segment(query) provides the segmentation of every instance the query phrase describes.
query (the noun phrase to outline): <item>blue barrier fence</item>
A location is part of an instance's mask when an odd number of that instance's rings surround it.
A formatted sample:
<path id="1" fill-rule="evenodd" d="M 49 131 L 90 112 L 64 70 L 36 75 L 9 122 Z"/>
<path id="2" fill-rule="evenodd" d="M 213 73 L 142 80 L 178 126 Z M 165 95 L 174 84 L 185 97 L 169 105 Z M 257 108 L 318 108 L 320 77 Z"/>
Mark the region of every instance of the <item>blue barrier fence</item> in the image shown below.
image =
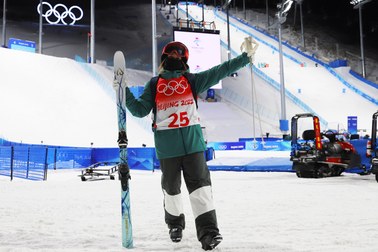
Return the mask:
<path id="1" fill-rule="evenodd" d="M 6 141 L 0 138 L 0 175 L 8 176 L 12 179 L 15 177 L 34 180 L 47 180 L 47 171 L 50 169 L 59 169 L 86 168 L 96 163 L 115 162 L 119 162 L 119 148 L 90 148 L 31 145 Z M 214 159 L 214 150 L 255 150 L 264 151 L 273 150 L 277 151 L 290 150 L 290 142 L 274 139 L 270 141 L 256 141 L 242 138 L 240 142 L 225 142 L 209 143 L 206 151 L 204 154 L 207 161 Z M 155 148 L 128 148 L 128 162 L 130 169 L 147 170 L 159 169 L 160 165 L 159 161 L 156 156 Z"/>
<path id="2" fill-rule="evenodd" d="M 91 148 L 69 147 L 62 147 L 20 144 L 15 143 L 11 145 L 0 146 L 0 175 L 9 176 L 12 180 L 14 177 L 35 180 L 47 180 L 47 169 L 61 169 L 86 168 L 95 163 L 104 162 L 119 162 L 119 148 Z M 156 157 L 155 148 L 128 148 L 128 163 L 131 169 L 148 170 L 153 170 L 159 167 L 159 163 Z"/>
<path id="3" fill-rule="evenodd" d="M 8 176 L 12 179 L 16 177 L 33 180 L 46 180 L 48 170 L 80 168 L 86 168 L 96 163 L 115 162 L 119 162 L 119 148 L 90 148 L 31 145 L 9 142 L 2 140 L 3 146 L 0 146 L 0 175 Z M 268 141 L 264 142 L 258 141 L 247 141 L 233 142 L 209 143 L 207 150 L 204 154 L 207 161 L 214 159 L 214 150 L 288 150 L 290 145 L 289 141 Z M 130 169 L 147 170 L 152 170 L 157 169 L 161 166 L 156 156 L 155 148 L 145 148 L 128 148 L 128 162 Z"/>
<path id="4" fill-rule="evenodd" d="M 0 175 L 9 176 L 11 180 L 15 177 L 28 179 L 33 180 L 45 180 L 47 173 L 47 148 L 38 146 L 34 147 L 24 146 L 0 146 Z"/>
<path id="5" fill-rule="evenodd" d="M 96 163 L 102 163 L 119 162 L 119 148 L 92 148 L 64 147 L 33 145 L 20 144 L 3 141 L 4 146 L 0 146 L 0 175 L 8 176 L 12 179 L 16 177 L 33 180 L 46 180 L 48 169 L 59 169 L 86 168 Z M 276 139 L 265 140 L 257 139 L 240 139 L 240 142 L 213 142 L 208 144 L 207 150 L 204 154 L 207 161 L 212 160 L 215 155 L 215 151 L 222 150 L 230 151 L 235 150 L 272 151 L 290 151 L 291 147 L 291 141 Z M 209 165 L 209 170 L 250 171 L 291 171 L 291 163 L 288 156 L 287 158 L 280 157 L 273 160 L 272 158 L 258 158 L 243 166 L 237 165 Z M 139 170 L 151 170 L 159 169 L 160 165 L 155 152 L 155 148 L 149 148 L 128 148 L 128 162 L 130 169 Z M 367 139 L 352 140 L 352 143 L 362 158 L 361 163 L 368 168 L 371 160 L 365 157 L 366 143 Z"/>

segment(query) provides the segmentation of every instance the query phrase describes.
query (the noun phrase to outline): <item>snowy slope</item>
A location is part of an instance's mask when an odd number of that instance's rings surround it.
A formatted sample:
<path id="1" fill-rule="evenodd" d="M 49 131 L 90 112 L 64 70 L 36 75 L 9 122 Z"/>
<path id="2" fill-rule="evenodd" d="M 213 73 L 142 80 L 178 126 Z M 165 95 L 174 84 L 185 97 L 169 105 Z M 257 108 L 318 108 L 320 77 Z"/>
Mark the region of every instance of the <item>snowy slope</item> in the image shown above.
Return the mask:
<path id="1" fill-rule="evenodd" d="M 53 145 L 89 147 L 91 142 L 96 147 L 116 147 L 117 129 L 114 92 L 111 86 L 112 80 L 112 69 L 101 65 L 80 63 L 67 59 L 0 48 L 0 72 L 0 117 L 3 121 L 0 125 L 0 137 L 17 142 Z M 238 110 L 223 103 L 208 103 L 200 100 L 199 104 L 202 122 L 210 140 L 215 141 L 237 141 L 242 135 L 249 136 L 250 132 L 245 126 L 246 122 L 237 117 Z M 129 146 L 139 147 L 143 144 L 154 146 L 151 128 L 151 121 L 149 116 L 141 119 L 133 117 L 128 112 L 128 128 Z M 127 75 L 130 85 L 143 85 L 151 78 L 151 73 L 128 69 Z M 222 110 L 225 117 L 216 118 L 217 112 Z M 19 74 L 20 69 L 23 69 L 23 74 Z"/>
<path id="2" fill-rule="evenodd" d="M 315 66 L 315 62 L 283 45 L 284 59 L 284 68 L 285 84 L 286 90 L 311 108 L 311 110 L 317 114 L 325 120 L 327 126 L 331 128 L 339 127 L 341 129 L 346 129 L 347 125 L 347 116 L 358 116 L 358 128 L 371 130 L 371 116 L 378 108 L 377 104 L 370 101 L 364 98 L 350 89 L 341 81 L 321 65 Z M 255 59 L 255 66 L 259 67 L 259 63 L 269 64 L 269 67 L 258 69 L 280 84 L 278 43 L 275 39 L 233 18 L 229 18 L 231 22 L 230 27 L 231 47 L 233 51 L 239 53 L 239 49 L 244 37 L 251 35 L 261 44 L 257 51 Z M 255 79 L 258 95 L 258 107 L 267 108 L 268 113 L 261 113 L 263 118 L 267 119 L 266 115 L 271 117 L 272 111 L 276 113 L 276 121 L 280 115 L 280 111 L 277 105 L 277 95 L 266 95 L 265 91 L 267 83 L 259 78 Z M 335 70 L 346 82 L 377 101 L 378 89 L 368 85 L 351 76 L 347 71 L 350 68 L 341 68 Z M 215 11 L 210 7 L 205 9 L 205 21 L 210 22 L 215 21 L 217 29 L 221 31 L 222 42 L 227 43 L 227 38 L 226 15 L 219 11 Z M 226 79 L 226 88 L 232 88 L 240 97 L 240 99 L 250 99 L 250 84 L 236 89 L 231 83 L 228 87 Z M 197 20 L 202 20 L 202 8 L 195 5 L 189 5 L 189 12 L 190 16 Z M 287 120 L 296 113 L 301 112 L 302 109 L 291 102 L 287 97 Z M 247 77 L 242 74 L 240 82 L 251 84 Z M 186 6 L 182 5 L 178 9 L 185 10 Z M 179 11 L 181 17 L 185 18 L 184 13 Z M 300 66 L 303 63 L 305 67 Z"/>
<path id="3" fill-rule="evenodd" d="M 112 81 L 111 70 L 104 69 L 106 83 L 99 82 L 95 75 L 91 74 L 77 62 L 66 58 L 61 58 L 0 48 L 0 116 L 1 120 L 0 129 L 0 136 L 8 140 L 17 142 L 53 145 L 89 147 L 92 142 L 94 147 L 116 147 L 118 134 L 115 104 L 115 96 L 112 91 L 111 85 Z M 134 120 L 129 120 L 130 128 L 135 128 L 138 134 L 129 134 L 129 145 L 138 147 L 144 145 L 153 146 L 152 134 Z"/>

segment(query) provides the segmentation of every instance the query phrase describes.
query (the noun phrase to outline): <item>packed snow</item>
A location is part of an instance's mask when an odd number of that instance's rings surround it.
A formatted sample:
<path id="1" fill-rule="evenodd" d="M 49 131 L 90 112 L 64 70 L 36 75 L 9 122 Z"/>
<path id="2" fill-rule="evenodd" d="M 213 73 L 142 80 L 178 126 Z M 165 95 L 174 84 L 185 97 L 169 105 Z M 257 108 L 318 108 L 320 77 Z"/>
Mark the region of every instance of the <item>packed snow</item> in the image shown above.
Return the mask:
<path id="1" fill-rule="evenodd" d="M 219 227 L 224 240 L 215 251 L 232 252 L 247 252 L 251 251 L 268 252 L 296 251 L 301 252 L 337 251 L 354 252 L 375 252 L 378 248 L 378 234 L 376 212 L 378 205 L 378 185 L 373 176 L 362 176 L 347 173 L 342 176 L 324 179 L 298 179 L 294 173 L 226 172 L 211 172 L 215 205 L 217 212 Z M 106 180 L 82 182 L 78 176 L 82 173 L 78 170 L 49 170 L 47 181 L 39 182 L 16 179 L 11 182 L 5 177 L 0 177 L 0 220 L 0 251 L 122 251 L 121 228 L 120 185 L 117 180 Z M 160 171 L 143 171 L 131 170 L 131 209 L 133 229 L 135 252 L 172 251 L 193 252 L 202 250 L 197 238 L 187 192 L 183 187 L 184 212 L 186 216 L 187 224 L 182 242 L 175 244 L 170 241 L 167 228 L 164 222 L 163 195 L 160 186 Z"/>

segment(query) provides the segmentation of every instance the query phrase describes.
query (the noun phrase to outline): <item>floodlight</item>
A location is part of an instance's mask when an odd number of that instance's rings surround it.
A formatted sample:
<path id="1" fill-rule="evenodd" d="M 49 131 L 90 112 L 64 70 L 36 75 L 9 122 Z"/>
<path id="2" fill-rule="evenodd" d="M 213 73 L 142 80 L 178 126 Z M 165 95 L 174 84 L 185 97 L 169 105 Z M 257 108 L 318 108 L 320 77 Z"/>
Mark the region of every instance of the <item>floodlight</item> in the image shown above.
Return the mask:
<path id="1" fill-rule="evenodd" d="M 224 9 L 228 7 L 232 1 L 233 0 L 227 0 L 227 2 L 221 7 Z"/>
<path id="2" fill-rule="evenodd" d="M 350 5 L 351 4 L 355 6 L 352 8 L 357 9 L 361 6 L 367 3 L 371 2 L 371 0 L 354 0 L 350 1 Z"/>
<path id="3" fill-rule="evenodd" d="M 350 3 L 350 4 L 354 5 L 353 8 L 359 10 L 359 19 L 360 37 L 361 56 L 362 74 L 362 75 L 365 79 L 366 76 L 365 63 L 363 40 L 363 34 L 362 15 L 362 6 L 367 3 L 371 2 L 371 0 L 351 0 Z"/>
<path id="4" fill-rule="evenodd" d="M 286 0 L 283 4 L 280 12 L 282 13 L 280 14 L 284 14 L 287 13 L 290 9 L 293 2 L 293 0 Z"/>

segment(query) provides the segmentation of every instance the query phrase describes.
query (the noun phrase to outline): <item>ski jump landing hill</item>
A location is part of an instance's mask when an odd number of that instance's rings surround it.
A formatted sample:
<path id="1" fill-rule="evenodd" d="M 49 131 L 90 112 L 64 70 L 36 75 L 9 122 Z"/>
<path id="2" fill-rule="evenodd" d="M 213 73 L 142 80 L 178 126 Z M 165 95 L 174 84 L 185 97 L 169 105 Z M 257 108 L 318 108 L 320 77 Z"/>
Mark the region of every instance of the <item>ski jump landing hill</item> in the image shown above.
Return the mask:
<path id="1" fill-rule="evenodd" d="M 358 128 L 369 134 L 371 127 L 371 116 L 378 108 L 378 85 L 365 80 L 352 73 L 347 66 L 334 68 L 311 55 L 305 53 L 283 41 L 284 70 L 287 118 L 288 120 L 297 113 L 310 112 L 320 116 L 322 129 L 347 129 L 347 116 L 358 116 Z M 279 119 L 281 119 L 280 88 L 279 44 L 278 39 L 247 22 L 230 15 L 230 29 L 231 47 L 233 56 L 240 54 L 240 46 L 245 36 L 251 36 L 260 44 L 256 54 L 253 69 L 253 82 L 256 88 L 257 96 L 255 103 L 255 115 L 260 115 L 263 132 L 259 132 L 259 127 L 255 129 L 258 135 L 268 132 L 275 134 L 279 131 Z M 251 84 L 250 74 L 247 68 L 240 71 L 237 78 L 228 78 L 223 81 L 223 88 L 219 95 L 222 100 L 234 105 L 246 113 L 247 117 L 251 118 L 252 113 Z M 220 10 L 205 6 L 204 17 L 206 23 L 215 22 L 216 29 L 220 31 L 223 48 L 222 54 L 223 60 L 227 59 L 227 15 Z M 202 7 L 192 2 L 188 7 L 190 18 L 198 22 L 202 21 Z M 186 3 L 178 4 L 180 18 L 186 19 Z"/>

